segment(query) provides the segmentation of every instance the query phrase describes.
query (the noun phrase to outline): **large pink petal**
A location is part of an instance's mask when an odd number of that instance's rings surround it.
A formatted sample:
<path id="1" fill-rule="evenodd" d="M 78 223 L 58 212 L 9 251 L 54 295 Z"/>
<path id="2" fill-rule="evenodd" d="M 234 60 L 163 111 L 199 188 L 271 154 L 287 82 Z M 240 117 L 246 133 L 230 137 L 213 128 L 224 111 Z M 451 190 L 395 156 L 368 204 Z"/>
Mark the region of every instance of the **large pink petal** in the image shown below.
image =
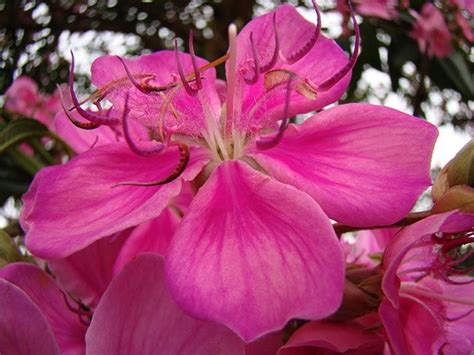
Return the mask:
<path id="1" fill-rule="evenodd" d="M 11 354 L 18 355 L 45 354 L 55 355 L 60 353 L 52 331 L 47 321 L 41 312 L 40 308 L 28 297 L 26 293 L 16 286 L 4 280 L 0 279 L 0 353 L 7 355 Z"/>
<path id="2" fill-rule="evenodd" d="M 131 261 L 115 279 L 105 293 L 96 311 L 86 336 L 87 348 L 87 354 L 93 355 L 98 354 L 183 354 L 244 354 L 244 343 L 234 334 L 226 328 L 215 323 L 200 321 L 192 318 L 186 314 L 174 303 L 167 290 L 164 280 L 163 263 L 162 258 L 155 254 L 145 254 Z"/>
<path id="3" fill-rule="evenodd" d="M 265 87 L 264 82 L 275 80 L 269 78 L 278 78 L 279 74 L 288 71 L 296 75 L 290 100 L 289 115 L 316 110 L 336 101 L 341 97 L 350 81 L 350 73 L 332 88 L 324 92 L 315 90 L 321 83 L 343 68 L 348 61 L 347 56 L 335 42 L 327 38 L 322 34 L 311 50 L 302 58 L 293 64 L 286 64 L 279 58 L 271 70 L 261 75 L 257 83 L 250 85 L 243 81 L 244 73 L 254 65 L 247 64 L 252 62 L 254 58 L 250 38 L 252 32 L 260 65 L 268 63 L 274 52 L 274 38 L 273 17 L 276 12 L 276 25 L 280 40 L 281 53 L 287 57 L 299 50 L 311 38 L 315 30 L 315 25 L 309 22 L 300 15 L 293 6 L 286 4 L 278 7 L 275 11 L 256 18 L 246 25 L 238 36 L 238 51 L 237 64 L 238 70 L 237 93 L 242 109 L 242 115 L 237 117 L 241 126 L 247 128 L 267 126 L 276 120 L 281 120 L 285 104 L 287 84 Z M 252 69 L 247 76 L 252 77 Z"/>
<path id="4" fill-rule="evenodd" d="M 324 321 L 318 322 L 311 322 L 301 327 L 292 335 L 287 344 L 279 350 L 278 355 L 296 355 L 311 354 L 344 353 L 349 352 L 352 354 L 381 354 L 384 346 L 384 342 L 380 336 L 374 331 L 368 331 L 366 327 L 355 322 L 340 322 L 340 323 Z"/>
<path id="5" fill-rule="evenodd" d="M 309 196 L 288 185 L 282 184 L 239 161 L 227 161 L 218 166 L 196 196 L 171 242 L 167 258 L 167 277 L 172 294 L 180 305 L 196 317 L 220 322 L 234 330 L 246 340 L 250 341 L 266 333 L 282 328 L 288 320 L 295 317 L 299 318 L 318 319 L 333 313 L 340 304 L 343 285 L 343 262 L 342 251 L 327 217 Z"/>
<path id="6" fill-rule="evenodd" d="M 188 134 L 199 134 L 205 127 L 206 108 L 212 113 L 218 113 L 220 108 L 220 101 L 215 86 L 216 73 L 214 67 L 201 74 L 203 86 L 198 95 L 194 97 L 188 95 L 181 85 L 159 93 L 145 94 L 136 89 L 128 78 L 122 64 L 116 56 L 102 56 L 94 61 L 92 68 L 92 82 L 107 93 L 106 97 L 117 107 L 122 108 L 124 103 L 125 95 L 129 94 L 128 105 L 131 111 L 129 117 L 152 127 L 159 127 L 160 125 L 173 131 Z M 161 51 L 148 55 L 144 55 L 134 60 L 128 59 L 122 59 L 137 82 L 143 81 L 143 75 L 152 75 L 153 79 L 148 83 L 155 86 L 162 86 L 179 82 L 177 62 L 174 51 Z M 194 73 L 190 55 L 183 53 L 179 53 L 185 75 Z M 202 66 L 209 62 L 197 57 L 197 66 Z M 171 105 L 166 106 L 170 98 Z"/>
<path id="7" fill-rule="evenodd" d="M 95 308 L 112 279 L 114 272 L 115 263 L 121 249 L 126 239 L 130 234 L 129 230 L 110 237 L 101 239 L 64 259 L 51 260 L 48 264 L 55 277 L 57 282 L 61 284 L 62 288 L 86 305 L 91 308 Z"/>
<path id="8" fill-rule="evenodd" d="M 62 354 L 75 354 L 82 353 L 84 349 L 84 337 L 87 327 L 80 322 L 78 314 L 76 314 L 69 309 L 66 302 L 65 296 L 57 286 L 52 278 L 36 266 L 29 264 L 19 263 L 11 264 L 0 270 L 0 278 L 7 280 L 24 291 L 37 306 L 41 309 L 41 313 L 45 316 L 60 348 Z M 17 314 L 18 319 L 27 324 L 30 315 L 21 316 Z M 75 303 L 69 298 L 68 298 L 70 305 Z"/>
<path id="9" fill-rule="evenodd" d="M 280 143 L 276 147 L 266 150 L 254 150 L 250 152 L 267 171 L 283 182 L 291 184 L 311 195 L 321 206 L 330 218 L 349 225 L 360 226 L 391 224 L 405 216 L 413 206 L 419 196 L 430 184 L 430 164 L 433 146 L 437 136 L 436 128 L 425 121 L 386 107 L 363 104 L 347 104 L 326 110 L 305 121 L 302 125 L 289 127 Z"/>
<path id="10" fill-rule="evenodd" d="M 28 192 L 23 198 L 25 205 L 20 218 L 23 227 L 27 233 L 27 247 L 33 254 L 46 259 L 52 259 L 65 257 L 87 246 L 96 240 L 141 223 L 158 216 L 172 198 L 181 191 L 181 179 L 190 180 L 196 176 L 207 161 L 207 157 L 204 151 L 197 149 L 191 149 L 191 161 L 180 178 L 166 185 L 146 187 L 140 186 L 115 186 L 120 183 L 133 181 L 144 182 L 155 181 L 166 177 L 174 171 L 179 159 L 179 154 L 176 148 L 169 148 L 164 153 L 150 157 L 138 156 L 131 152 L 125 143 L 116 143 L 95 148 L 78 156 L 62 166 L 51 167 L 41 170 L 36 176 Z"/>

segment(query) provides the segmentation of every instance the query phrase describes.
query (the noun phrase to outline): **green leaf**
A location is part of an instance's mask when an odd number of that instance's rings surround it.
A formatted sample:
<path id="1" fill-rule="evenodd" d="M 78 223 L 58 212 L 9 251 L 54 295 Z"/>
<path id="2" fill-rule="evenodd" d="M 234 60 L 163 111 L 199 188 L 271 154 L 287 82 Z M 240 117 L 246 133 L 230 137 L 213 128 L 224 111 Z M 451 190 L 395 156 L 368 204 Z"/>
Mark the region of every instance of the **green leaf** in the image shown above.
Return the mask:
<path id="1" fill-rule="evenodd" d="M 465 100 L 470 100 L 474 99 L 474 77 L 464 56 L 458 52 L 453 52 L 450 56 L 440 59 L 438 58 L 435 62 L 438 66 L 439 72 L 435 68 L 430 74 L 437 85 L 443 88 L 452 88 L 459 92 Z"/>
<path id="2" fill-rule="evenodd" d="M 31 119 L 25 118 L 21 118 L 10 122 L 0 133 L 0 155 L 6 151 L 10 148 L 15 146 L 31 138 L 36 137 L 48 136 L 50 133 L 47 127 L 38 121 Z"/>

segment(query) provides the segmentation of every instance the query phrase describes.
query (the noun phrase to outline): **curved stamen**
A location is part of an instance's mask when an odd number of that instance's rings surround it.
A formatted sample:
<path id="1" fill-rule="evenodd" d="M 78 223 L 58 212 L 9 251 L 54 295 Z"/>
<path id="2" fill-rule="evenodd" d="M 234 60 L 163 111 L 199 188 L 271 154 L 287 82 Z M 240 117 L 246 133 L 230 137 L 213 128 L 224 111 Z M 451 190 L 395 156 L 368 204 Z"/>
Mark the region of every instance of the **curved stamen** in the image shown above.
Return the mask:
<path id="1" fill-rule="evenodd" d="M 253 67 L 254 71 L 252 78 L 249 79 L 245 77 L 244 78 L 245 83 L 251 85 L 255 84 L 258 80 L 260 73 L 259 61 L 258 60 L 257 53 L 253 38 L 253 32 L 251 32 L 250 35 L 250 41 L 252 49 L 254 63 Z"/>
<path id="2" fill-rule="evenodd" d="M 165 145 L 161 143 L 154 147 L 145 148 L 143 147 L 139 147 L 132 139 L 129 127 L 128 120 L 128 115 L 129 111 L 128 104 L 129 95 L 127 92 L 125 99 L 125 103 L 124 110 L 122 116 L 122 121 L 124 137 L 131 150 L 135 153 L 142 156 L 147 156 L 154 155 L 160 153 L 165 149 Z"/>
<path id="3" fill-rule="evenodd" d="M 280 46 L 278 33 L 276 27 L 276 12 L 275 12 L 272 19 L 273 23 L 273 27 L 275 38 L 275 45 L 274 52 L 272 57 L 268 63 L 261 66 L 260 67 L 260 72 L 264 73 L 265 72 L 271 69 L 275 64 L 278 58 L 278 55 L 280 50 Z"/>
<path id="4" fill-rule="evenodd" d="M 281 52 L 280 55 L 285 62 L 285 63 L 289 64 L 293 64 L 298 61 L 306 55 L 314 46 L 318 39 L 321 32 L 321 15 L 319 9 L 315 0 L 312 0 L 313 7 L 316 13 L 317 19 L 317 23 L 316 28 L 313 34 L 309 40 L 299 49 L 294 53 L 285 58 Z"/>
<path id="5" fill-rule="evenodd" d="M 68 84 L 71 97 L 74 107 L 79 114 L 83 117 L 89 121 L 99 125 L 115 125 L 121 123 L 118 119 L 108 117 L 104 117 L 103 115 L 98 114 L 82 109 L 73 88 L 74 80 L 74 73 L 75 61 L 74 56 L 71 50 L 71 68 L 69 76 L 69 80 Z"/>
<path id="6" fill-rule="evenodd" d="M 291 74 L 288 79 L 287 83 L 285 103 L 283 117 L 277 134 L 272 137 L 263 137 L 259 140 L 256 143 L 257 148 L 262 149 L 267 149 L 272 147 L 279 143 L 282 137 L 284 132 L 288 126 L 289 120 L 289 108 L 291 92 L 291 86 L 293 81 L 296 76 L 295 74 Z"/>
<path id="7" fill-rule="evenodd" d="M 68 110 L 66 109 L 64 101 L 64 97 L 59 85 L 57 85 L 60 98 L 61 105 L 66 116 L 70 121 L 72 124 L 79 128 L 87 130 L 91 130 L 100 127 L 100 125 L 89 121 L 90 122 L 82 122 L 74 118 L 70 115 Z"/>
<path id="8" fill-rule="evenodd" d="M 148 81 L 152 80 L 153 78 L 151 77 L 143 79 L 142 83 L 137 82 L 133 75 L 132 75 L 125 62 L 121 57 L 117 56 L 116 56 L 120 61 L 125 71 L 128 78 L 135 88 L 141 92 L 145 94 L 149 94 L 153 92 L 162 92 L 176 86 L 178 84 L 172 83 L 168 85 L 160 86 L 154 86 L 149 84 Z"/>
<path id="9" fill-rule="evenodd" d="M 184 171 L 189 163 L 190 155 L 189 149 L 187 145 L 183 143 L 174 143 L 178 148 L 180 154 L 180 158 L 178 163 L 175 169 L 172 173 L 165 178 L 157 181 L 145 182 L 132 182 L 134 181 L 118 183 L 112 187 L 114 188 L 120 186 L 157 186 L 166 184 L 171 182 L 178 178 Z"/>
<path id="10" fill-rule="evenodd" d="M 441 279 L 449 284 L 454 285 L 465 285 L 470 284 L 474 282 L 474 278 L 471 279 L 466 281 L 460 281 L 454 280 L 448 277 L 448 275 L 443 275 Z"/>
<path id="11" fill-rule="evenodd" d="M 474 309 L 471 309 L 471 310 L 465 313 L 455 317 L 452 317 L 444 316 L 443 319 L 449 322 L 454 322 L 464 318 L 468 316 L 474 312 Z"/>
<path id="12" fill-rule="evenodd" d="M 348 0 L 348 4 L 350 11 L 355 33 L 355 40 L 354 51 L 351 56 L 349 61 L 342 69 L 337 72 L 331 77 L 326 80 L 318 86 L 318 91 L 326 91 L 330 89 L 342 79 L 347 73 L 351 71 L 355 64 L 357 60 L 359 54 L 360 40 L 360 33 L 359 26 L 355 17 L 355 14 L 353 10 L 351 1 Z"/>
<path id="13" fill-rule="evenodd" d="M 198 92 L 200 90 L 192 88 L 190 85 L 184 73 L 184 70 L 181 62 L 179 56 L 178 46 L 177 39 L 175 39 L 175 52 L 178 71 L 179 76 L 184 88 L 185 88 L 186 92 L 191 96 L 195 96 Z M 196 78 L 196 79 L 201 76 L 199 74 Z"/>
<path id="14" fill-rule="evenodd" d="M 193 31 L 191 30 L 189 34 L 189 51 L 191 56 L 192 64 L 194 71 L 194 77 L 196 84 L 197 90 L 203 89 L 202 88 L 202 81 L 198 66 L 194 48 L 193 39 Z"/>

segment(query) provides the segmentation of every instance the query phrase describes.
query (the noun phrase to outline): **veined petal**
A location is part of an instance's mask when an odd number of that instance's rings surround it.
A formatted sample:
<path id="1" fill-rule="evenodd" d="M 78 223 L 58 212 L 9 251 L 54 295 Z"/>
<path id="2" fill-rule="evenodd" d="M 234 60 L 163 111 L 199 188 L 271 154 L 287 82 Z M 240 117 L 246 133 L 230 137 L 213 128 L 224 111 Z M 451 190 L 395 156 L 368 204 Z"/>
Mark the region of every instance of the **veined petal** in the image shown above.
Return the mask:
<path id="1" fill-rule="evenodd" d="M 207 154 L 199 149 L 191 149 L 191 160 L 183 174 L 176 180 L 163 186 L 134 186 L 117 184 L 129 182 L 146 182 L 155 181 L 169 176 L 174 170 L 179 158 L 178 150 L 172 146 L 160 155 L 148 157 L 136 156 L 125 143 L 116 143 L 95 148 L 76 157 L 64 165 L 43 169 L 36 176 L 28 192 L 23 197 L 25 205 L 20 218 L 22 226 L 27 233 L 27 247 L 33 254 L 46 259 L 63 258 L 89 245 L 96 240 L 134 226 L 158 216 L 172 198 L 181 191 L 181 180 L 191 180 L 196 176 L 207 161 Z"/>
<path id="2" fill-rule="evenodd" d="M 168 292 L 164 281 L 163 262 L 161 257 L 156 254 L 144 254 L 131 261 L 113 281 L 105 293 L 96 311 L 86 336 L 87 350 L 88 355 L 119 354 L 194 354 L 198 355 L 219 354 L 244 354 L 244 344 L 238 337 L 225 327 L 214 323 L 197 320 L 184 313 L 174 302 Z"/>
<path id="3" fill-rule="evenodd" d="M 72 312 L 67 306 L 65 296 L 55 283 L 53 279 L 43 271 L 36 266 L 24 263 L 15 263 L 7 266 L 0 270 L 0 278 L 4 279 L 22 289 L 37 306 L 41 311 L 48 323 L 44 329 L 51 329 L 61 350 L 61 354 L 77 354 L 84 351 L 84 336 L 87 328 L 79 321 L 79 315 Z M 31 315 L 27 314 L 21 316 L 20 310 L 17 310 L 16 317 L 19 323 L 27 324 L 30 319 Z M 44 354 L 36 349 L 31 353 Z M 34 325 L 41 328 L 41 323 Z M 69 302 L 74 305 L 73 301 L 69 298 Z M 9 307 L 2 307 L 3 311 Z M 6 351 L 5 354 L 14 353 Z M 21 341 L 26 341 L 23 337 Z M 43 352 L 46 354 L 50 352 Z"/>
<path id="4" fill-rule="evenodd" d="M 50 326 L 37 305 L 31 301 L 27 294 L 18 287 L 8 281 L 0 279 L 0 307 L 1 311 L 0 324 L 0 352 L 3 354 L 28 355 L 36 353 L 39 354 L 48 354 L 55 355 L 60 353 Z"/>
<path id="5" fill-rule="evenodd" d="M 125 242 L 117 258 L 115 266 L 115 274 L 119 271 L 132 259 L 138 255 L 147 252 L 153 252 L 165 256 L 170 242 L 181 219 L 171 208 L 166 208 L 159 216 L 134 228 Z"/>
<path id="6" fill-rule="evenodd" d="M 304 113 L 319 109 L 338 100 L 343 94 L 350 80 L 350 74 L 346 75 L 341 81 L 329 90 L 324 92 L 317 90 L 317 86 L 343 68 L 348 63 L 348 57 L 335 41 L 327 38 L 321 33 L 316 43 L 306 55 L 293 64 L 286 64 L 279 55 L 274 67 L 265 73 L 261 73 L 258 81 L 252 85 L 246 84 L 243 78 L 246 72 L 252 68 L 254 56 L 250 38 L 252 32 L 260 65 L 269 62 L 274 53 L 275 40 L 274 35 L 273 17 L 276 13 L 276 27 L 279 37 L 280 49 L 282 56 L 289 56 L 304 46 L 314 34 L 316 26 L 308 21 L 291 5 L 284 4 L 272 12 L 254 19 L 246 25 L 238 35 L 238 52 L 237 65 L 239 73 L 236 91 L 242 106 L 241 116 L 237 117 L 242 128 L 269 126 L 276 121 L 282 119 L 286 98 L 286 91 L 285 76 L 289 73 L 296 75 L 293 85 L 288 114 L 292 116 L 299 113 Z"/>
<path id="7" fill-rule="evenodd" d="M 178 68 L 175 53 L 171 51 L 160 51 L 149 55 L 144 55 L 134 60 L 130 59 L 122 59 L 131 74 L 139 84 L 145 80 L 148 85 L 156 87 L 171 87 L 168 89 L 145 94 L 137 89 L 128 78 L 122 63 L 116 56 L 103 56 L 96 59 L 92 65 L 92 82 L 102 91 L 106 94 L 106 98 L 119 108 L 124 107 L 125 95 L 129 95 L 128 106 L 130 110 L 129 118 L 138 120 L 147 126 L 168 129 L 174 132 L 196 135 L 205 127 L 206 110 L 219 117 L 220 101 L 215 87 L 216 73 L 213 67 L 201 73 L 203 86 L 198 95 L 194 97 L 188 95 L 181 85 L 178 76 Z M 187 75 L 194 73 L 190 54 L 179 53 L 184 72 Z M 196 58 L 199 67 L 208 63 L 205 59 Z"/>
<path id="8" fill-rule="evenodd" d="M 411 209 L 419 196 L 430 184 L 430 161 L 437 134 L 436 128 L 425 121 L 386 107 L 363 104 L 348 104 L 329 109 L 310 118 L 299 127 L 290 126 L 281 140 L 274 148 L 262 151 L 255 149 L 249 152 L 264 169 L 281 181 L 293 185 L 309 194 L 318 202 L 329 217 L 339 222 L 355 226 L 365 226 L 391 224 L 404 217 Z"/>
<path id="9" fill-rule="evenodd" d="M 109 126 L 102 126 L 92 130 L 84 130 L 74 126 L 69 120 L 64 112 L 60 111 L 56 116 L 54 123 L 55 132 L 69 145 L 73 148 L 75 152 L 80 153 L 84 152 L 94 147 L 111 143 L 117 142 L 117 136 Z M 75 117 L 79 116 L 76 112 L 69 113 Z M 80 120 L 82 118 L 76 118 Z"/>
<path id="10" fill-rule="evenodd" d="M 167 278 L 172 294 L 180 306 L 198 318 L 216 321 L 225 325 L 235 331 L 246 341 L 250 341 L 266 333 L 281 329 L 290 318 L 320 319 L 327 316 L 335 311 L 341 302 L 343 283 L 343 255 L 337 239 L 327 217 L 309 196 L 288 185 L 282 184 L 239 161 L 227 161 L 218 166 L 196 196 L 170 244 L 167 257 Z"/>

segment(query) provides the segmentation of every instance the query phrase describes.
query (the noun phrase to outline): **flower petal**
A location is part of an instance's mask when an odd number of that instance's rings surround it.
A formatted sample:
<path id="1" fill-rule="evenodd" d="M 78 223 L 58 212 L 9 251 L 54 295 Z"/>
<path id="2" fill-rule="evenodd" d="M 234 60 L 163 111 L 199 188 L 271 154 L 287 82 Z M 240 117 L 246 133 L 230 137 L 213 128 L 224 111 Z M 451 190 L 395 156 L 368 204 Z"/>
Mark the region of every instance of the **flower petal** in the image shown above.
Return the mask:
<path id="1" fill-rule="evenodd" d="M 296 10 L 293 6 L 286 4 L 278 7 L 275 11 L 254 19 L 246 25 L 238 35 L 238 52 L 237 65 L 239 73 L 236 91 L 240 97 L 242 108 L 240 126 L 247 128 L 269 126 L 276 121 L 282 119 L 286 98 L 286 89 L 288 85 L 280 85 L 289 79 L 284 76 L 291 73 L 296 75 L 293 85 L 292 93 L 290 97 L 289 116 L 319 109 L 338 100 L 343 94 L 349 83 L 351 74 L 347 74 L 342 80 L 329 90 L 324 92 L 317 90 L 318 85 L 343 68 L 348 62 L 347 56 L 335 41 L 327 38 L 321 33 L 315 45 L 303 58 L 292 64 L 285 64 L 279 56 L 272 69 L 261 75 L 258 81 L 254 85 L 249 85 L 244 82 L 244 73 L 253 67 L 254 56 L 250 38 L 252 32 L 260 66 L 269 62 L 274 52 L 274 34 L 273 17 L 276 13 L 276 26 L 279 37 L 281 53 L 285 56 L 289 56 L 305 45 L 314 34 L 316 26 L 305 19 Z M 253 74 L 251 69 L 249 75 Z"/>
<path id="2" fill-rule="evenodd" d="M 53 332 L 62 354 L 75 354 L 83 352 L 84 348 L 84 337 L 87 327 L 80 322 L 78 314 L 73 313 L 67 306 L 65 296 L 55 283 L 53 279 L 39 268 L 33 265 L 24 263 L 13 263 L 0 270 L 0 277 L 12 283 L 24 291 L 34 303 L 38 306 L 48 323 L 47 328 L 51 328 Z M 18 312 L 16 315 L 20 323 L 28 324 L 27 320 L 30 319 L 30 313 L 22 316 Z M 44 354 L 36 349 L 33 353 Z M 70 298 L 69 300 L 70 304 L 74 304 Z M 41 324 L 37 324 L 36 327 L 41 327 Z"/>
<path id="3" fill-rule="evenodd" d="M 256 149 L 250 152 L 260 165 L 279 180 L 293 185 L 309 194 L 318 202 L 329 217 L 339 222 L 355 226 L 363 226 L 392 224 L 406 215 L 413 206 L 419 196 L 430 184 L 430 160 L 437 134 L 436 128 L 425 121 L 386 107 L 363 104 L 347 104 L 326 110 L 310 118 L 299 127 L 291 126 L 277 146 L 271 149 L 260 151 Z"/>
<path id="4" fill-rule="evenodd" d="M 343 262 L 342 251 L 327 217 L 309 196 L 290 186 L 282 184 L 252 169 L 241 161 L 227 161 L 218 166 L 196 196 L 170 244 L 167 257 L 167 277 L 171 292 L 180 306 L 198 318 L 216 321 L 226 325 L 247 341 L 283 327 L 288 320 L 295 317 L 313 319 L 325 317 L 334 312 L 340 304 L 343 286 Z"/>
<path id="5" fill-rule="evenodd" d="M 125 242 L 117 258 L 115 266 L 115 272 L 117 272 L 123 268 L 131 259 L 145 252 L 153 252 L 165 256 L 171 240 L 181 219 L 176 212 L 169 208 L 166 208 L 158 217 L 142 224 L 134 228 Z"/>
<path id="6" fill-rule="evenodd" d="M 216 73 L 214 68 L 209 69 L 202 73 L 202 88 L 197 96 L 193 97 L 187 94 L 177 79 L 178 71 L 176 57 L 174 51 L 161 51 L 148 55 L 143 55 L 135 60 L 122 59 L 129 71 L 138 83 L 151 76 L 148 84 L 158 87 L 169 85 L 176 86 L 163 91 L 146 94 L 142 93 L 135 87 L 127 76 L 126 72 L 120 60 L 114 56 L 103 56 L 96 59 L 92 65 L 92 81 L 98 88 L 106 93 L 106 98 L 112 102 L 116 107 L 123 108 L 126 94 L 129 94 L 128 107 L 130 111 L 129 118 L 137 120 L 151 127 L 163 127 L 176 132 L 195 135 L 205 128 L 206 108 L 212 113 L 218 113 L 220 109 L 220 101 L 215 86 Z M 179 53 L 185 75 L 194 73 L 190 54 Z M 196 58 L 199 67 L 208 63 L 205 59 Z"/>
<path id="7" fill-rule="evenodd" d="M 96 311 L 86 336 L 87 348 L 87 354 L 93 355 L 98 354 L 191 354 L 244 354 L 244 343 L 234 334 L 222 325 L 193 319 L 182 311 L 172 300 L 165 286 L 162 258 L 155 254 L 144 254 L 131 261 L 113 281 L 105 293 Z"/>
<path id="8" fill-rule="evenodd" d="M 78 156 L 62 166 L 51 167 L 41 170 L 35 177 L 29 191 L 23 198 L 25 205 L 20 218 L 22 226 L 27 233 L 27 247 L 33 254 L 46 259 L 63 258 L 89 245 L 96 240 L 123 230 L 151 219 L 160 214 L 171 198 L 177 195 L 181 189 L 181 181 L 193 179 L 208 160 L 204 151 L 197 149 L 191 150 L 191 160 L 186 169 L 179 179 L 165 185 L 144 187 L 117 184 L 132 181 L 145 182 L 154 181 L 168 176 L 174 170 L 179 158 L 178 150 L 174 147 L 157 156 L 147 157 L 138 156 L 131 152 L 125 143 L 116 143 L 95 148 Z"/>
<path id="9" fill-rule="evenodd" d="M 314 354 L 319 353 L 318 350 L 322 353 L 351 353 L 356 350 L 361 354 L 383 354 L 384 342 L 380 336 L 374 332 L 367 331 L 367 327 L 355 322 L 335 322 L 321 321 L 319 322 L 311 322 L 304 325 L 293 334 L 286 345 L 279 350 L 278 355 L 294 355 L 306 353 L 303 349 L 312 349 Z"/>
<path id="10" fill-rule="evenodd" d="M 36 354 L 48 354 L 55 355 L 60 353 L 53 334 L 49 325 L 38 306 L 32 302 L 25 292 L 16 286 L 4 280 L 0 279 L 0 307 L 1 311 L 0 324 L 0 353 L 5 354 L 25 355 Z"/>
<path id="11" fill-rule="evenodd" d="M 95 308 L 99 302 L 100 298 L 110 283 L 114 274 L 114 268 L 117 257 L 125 241 L 130 235 L 130 231 L 125 231 L 110 237 L 101 239 L 64 259 L 51 260 L 47 263 L 58 283 L 70 294 L 81 301 L 90 308 Z"/>

